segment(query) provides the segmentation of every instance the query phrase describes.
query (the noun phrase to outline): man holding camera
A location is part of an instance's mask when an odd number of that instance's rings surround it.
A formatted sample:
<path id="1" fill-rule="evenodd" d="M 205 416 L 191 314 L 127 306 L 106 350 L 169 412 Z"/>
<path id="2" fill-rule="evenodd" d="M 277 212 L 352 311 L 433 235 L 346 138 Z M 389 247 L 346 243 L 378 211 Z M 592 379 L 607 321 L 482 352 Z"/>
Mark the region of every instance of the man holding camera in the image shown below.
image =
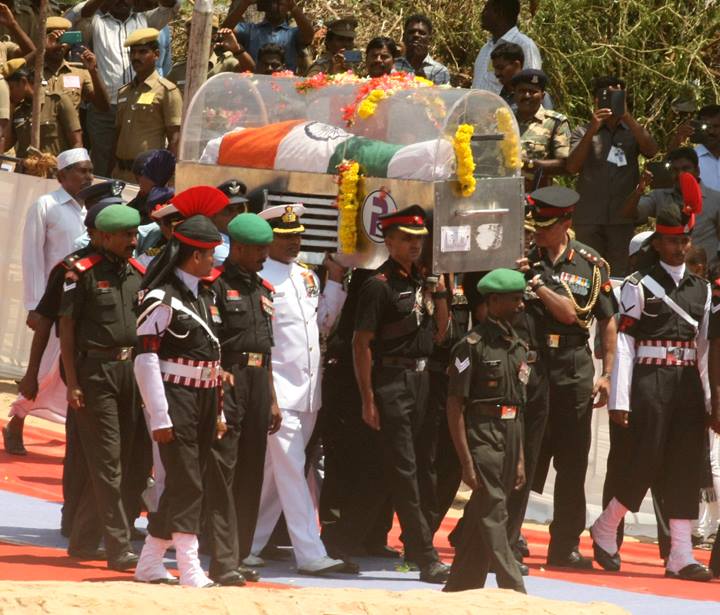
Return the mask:
<path id="1" fill-rule="evenodd" d="M 43 77 L 47 84 L 47 92 L 65 93 L 72 101 L 75 107 L 79 112 L 81 102 L 92 103 L 97 109 L 106 112 L 111 108 L 108 94 L 97 68 L 97 59 L 91 51 L 78 43 L 72 45 L 65 40 L 68 34 L 76 34 L 81 37 L 81 32 L 68 32 L 72 25 L 70 21 L 61 17 L 49 17 L 46 22 L 46 48 L 45 52 Z M 73 50 L 77 45 L 81 64 L 67 62 L 66 57 L 69 51 Z"/>
<path id="2" fill-rule="evenodd" d="M 683 199 L 679 179 L 681 173 L 689 173 L 699 182 L 702 196 L 702 212 L 695 217 L 695 224 L 691 234 L 693 246 L 704 248 L 710 266 L 716 263 L 720 237 L 720 192 L 707 187 L 700 173 L 698 156 L 695 149 L 683 147 L 670 152 L 666 164 L 673 176 L 673 187 L 653 187 L 655 178 L 652 173 L 646 169 L 637 186 L 627 199 L 622 213 L 625 217 L 634 219 L 638 225 L 646 223 L 648 217 L 657 217 L 659 211 L 673 204 L 683 204 Z M 645 190 L 649 187 L 654 188 L 646 194 Z"/>
<path id="3" fill-rule="evenodd" d="M 698 157 L 699 169 L 703 184 L 713 190 L 720 191 L 720 105 L 714 104 L 701 108 L 696 118 L 679 126 L 669 145 L 669 149 L 674 149 L 688 140 L 693 144 Z"/>
<path id="4" fill-rule="evenodd" d="M 638 161 L 640 154 L 649 159 L 656 155 L 658 147 L 650 133 L 634 119 L 627 108 L 625 98 L 625 81 L 614 76 L 604 76 L 596 79 L 593 89 L 595 110 L 590 123 L 575 129 L 571 136 L 571 151 L 566 163 L 566 170 L 572 174 L 579 173 L 576 189 L 581 197 L 573 215 L 573 224 L 578 240 L 598 251 L 607 261 L 614 275 L 623 276 L 627 273 L 627 246 L 634 232 L 634 222 L 622 216 L 622 209 L 626 199 L 636 186 L 640 175 Z"/>
<path id="5" fill-rule="evenodd" d="M 320 73 L 331 75 L 343 73 L 356 68 L 362 59 L 362 53 L 355 50 L 355 39 L 358 22 L 355 18 L 348 17 L 335 20 L 327 24 L 327 32 L 325 38 L 325 52 L 318 57 L 308 70 L 307 76 L 311 77 Z"/>
<path id="6" fill-rule="evenodd" d="M 298 68 L 299 51 L 312 42 L 314 35 L 314 29 L 311 21 L 294 0 L 241 0 L 236 9 L 231 11 L 222 26 L 234 29 L 238 40 L 257 63 L 259 49 L 269 43 L 279 44 L 285 51 L 285 63 L 288 69 L 294 71 Z M 243 21 L 243 17 L 248 8 L 253 4 L 257 4 L 257 11 L 264 13 L 264 20 L 259 23 L 252 23 Z M 290 26 L 289 17 L 293 18 L 297 25 Z"/>

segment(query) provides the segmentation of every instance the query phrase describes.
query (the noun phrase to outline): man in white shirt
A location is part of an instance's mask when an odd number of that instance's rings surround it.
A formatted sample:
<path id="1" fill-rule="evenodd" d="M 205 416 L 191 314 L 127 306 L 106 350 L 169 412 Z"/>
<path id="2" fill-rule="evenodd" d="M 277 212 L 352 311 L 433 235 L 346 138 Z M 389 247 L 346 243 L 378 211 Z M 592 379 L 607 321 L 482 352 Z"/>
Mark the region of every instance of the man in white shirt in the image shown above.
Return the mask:
<path id="1" fill-rule="evenodd" d="M 260 511 L 248 565 L 263 565 L 257 554 L 267 545 L 282 510 L 285 516 L 299 571 L 305 574 L 317 574 L 344 569 L 343 561 L 329 558 L 320 538 L 317 513 L 305 476 L 305 448 L 312 434 L 321 402 L 321 371 L 320 334 L 328 335 L 347 297 L 341 283 L 345 270 L 328 256 L 324 263 L 329 278 L 322 294 L 318 275 L 296 262 L 304 229 L 299 219 L 304 211 L 303 205 L 270 207 L 259 214 L 273 226 L 274 239 L 269 248 L 269 255 L 259 275 L 274 286 L 274 305 L 272 369 L 277 402 L 283 416 L 280 430 L 268 439 Z"/>
<path id="2" fill-rule="evenodd" d="M 124 44 L 128 36 L 137 30 L 147 28 L 163 29 L 179 12 L 180 0 L 159 0 L 159 7 L 147 11 L 137 12 L 133 10 L 131 0 L 87 0 L 79 3 L 66 12 L 65 17 L 75 25 L 82 19 L 90 19 L 91 45 L 97 58 L 98 71 L 107 89 L 111 104 L 110 111 L 101 112 L 92 105 L 88 112 L 88 130 L 93 137 L 92 156 L 96 174 L 108 177 L 112 171 L 109 167 L 115 133 L 115 119 L 117 107 L 117 96 L 120 88 L 133 79 L 134 75 L 127 49 Z"/>
<path id="3" fill-rule="evenodd" d="M 487 0 L 481 16 L 481 22 L 484 29 L 490 32 L 491 36 L 488 41 L 481 49 L 475 61 L 472 88 L 486 90 L 499 94 L 502 89 L 502 85 L 496 77 L 491 57 L 492 52 L 496 46 L 502 43 L 515 43 L 522 48 L 524 55 L 524 69 L 542 69 L 542 61 L 539 50 L 533 40 L 519 31 L 517 24 L 520 8 L 520 0 Z"/>
<path id="4" fill-rule="evenodd" d="M 85 209 L 75 198 L 80 191 L 93 183 L 93 168 L 88 152 L 83 148 L 75 148 L 61 153 L 57 159 L 60 188 L 39 198 L 27 211 L 23 235 L 22 251 L 23 297 L 25 307 L 28 311 L 27 325 L 34 330 L 39 317 L 34 310 L 44 293 L 50 271 L 73 250 L 73 242 L 85 232 L 84 220 Z M 13 403 L 10 412 L 11 420 L 3 431 L 6 452 L 14 454 L 26 455 L 22 439 L 23 419 L 30 413 L 38 413 L 45 417 L 64 422 L 66 410 L 65 388 L 59 375 L 59 344 L 56 336 L 51 336 L 43 356 L 38 373 L 38 393 L 33 401 L 19 395 Z"/>

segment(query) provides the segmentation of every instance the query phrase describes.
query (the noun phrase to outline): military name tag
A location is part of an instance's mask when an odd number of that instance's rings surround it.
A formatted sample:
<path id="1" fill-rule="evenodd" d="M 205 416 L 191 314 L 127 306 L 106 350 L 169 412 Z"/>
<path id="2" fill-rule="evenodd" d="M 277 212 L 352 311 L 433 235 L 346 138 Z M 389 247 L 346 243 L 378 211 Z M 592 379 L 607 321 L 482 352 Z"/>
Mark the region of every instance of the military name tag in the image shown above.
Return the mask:
<path id="1" fill-rule="evenodd" d="M 274 313 L 274 306 L 272 301 L 265 296 L 261 296 L 261 306 L 264 312 L 272 317 Z"/>
<path id="2" fill-rule="evenodd" d="M 222 323 L 222 319 L 220 315 L 218 307 L 214 305 L 210 305 L 210 312 L 211 318 L 214 323 Z"/>
<path id="3" fill-rule="evenodd" d="M 232 290 L 227 290 L 226 296 L 226 300 L 229 301 L 239 301 L 241 297 L 240 298 L 240 294 L 238 290 L 234 290 L 230 289 Z"/>

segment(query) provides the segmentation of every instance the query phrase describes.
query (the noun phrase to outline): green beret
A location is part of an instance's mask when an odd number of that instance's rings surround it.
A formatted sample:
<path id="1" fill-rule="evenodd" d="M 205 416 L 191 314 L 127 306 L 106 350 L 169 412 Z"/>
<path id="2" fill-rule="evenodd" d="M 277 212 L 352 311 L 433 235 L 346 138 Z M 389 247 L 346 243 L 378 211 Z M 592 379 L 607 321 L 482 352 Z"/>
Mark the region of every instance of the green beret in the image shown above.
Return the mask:
<path id="1" fill-rule="evenodd" d="M 526 287 L 526 281 L 524 275 L 518 271 L 503 268 L 499 268 L 490 272 L 481 278 L 477 285 L 477 291 L 483 294 L 502 293 L 514 293 L 524 291 Z"/>
<path id="2" fill-rule="evenodd" d="M 140 225 L 141 220 L 139 212 L 135 209 L 126 205 L 117 204 L 115 205 L 109 205 L 100 212 L 95 220 L 95 228 L 98 230 L 111 233 L 136 228 Z"/>
<path id="3" fill-rule="evenodd" d="M 228 232 L 233 241 L 244 244 L 253 245 L 266 245 L 272 243 L 273 239 L 273 230 L 269 223 L 258 215 L 251 213 L 244 213 L 236 216 L 228 225 Z"/>

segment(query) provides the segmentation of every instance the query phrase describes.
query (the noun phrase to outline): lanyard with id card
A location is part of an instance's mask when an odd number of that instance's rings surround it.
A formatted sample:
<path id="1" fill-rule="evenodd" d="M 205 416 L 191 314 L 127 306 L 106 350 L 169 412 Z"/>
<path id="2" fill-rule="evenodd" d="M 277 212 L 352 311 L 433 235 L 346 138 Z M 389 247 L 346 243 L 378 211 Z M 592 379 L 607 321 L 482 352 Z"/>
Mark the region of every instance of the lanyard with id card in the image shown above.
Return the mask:
<path id="1" fill-rule="evenodd" d="M 617 166 L 618 167 L 622 167 L 627 166 L 627 161 L 625 153 L 621 147 L 615 145 L 611 145 L 608 155 L 607 160 L 608 162 Z"/>

